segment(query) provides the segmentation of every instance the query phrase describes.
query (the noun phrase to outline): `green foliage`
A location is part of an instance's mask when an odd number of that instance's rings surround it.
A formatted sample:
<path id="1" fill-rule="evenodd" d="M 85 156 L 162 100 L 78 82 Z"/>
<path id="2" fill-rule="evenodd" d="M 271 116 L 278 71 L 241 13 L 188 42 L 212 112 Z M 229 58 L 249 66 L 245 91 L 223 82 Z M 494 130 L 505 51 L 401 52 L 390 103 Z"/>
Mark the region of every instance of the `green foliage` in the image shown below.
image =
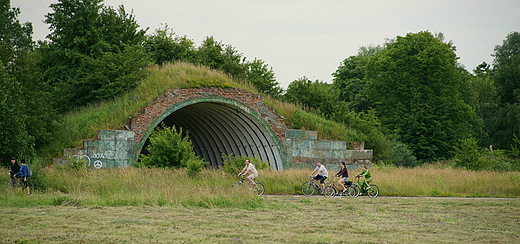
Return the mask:
<path id="1" fill-rule="evenodd" d="M 146 148 L 149 154 L 147 155 L 140 154 L 140 161 L 136 165 L 153 168 L 157 167 L 166 168 L 188 168 L 193 174 L 201 171 L 205 164 L 202 160 L 199 159 L 193 151 L 193 147 L 188 135 L 183 137 L 181 132 L 182 128 L 177 131 L 176 127 L 168 128 L 163 123 L 162 128 L 157 128 L 149 137 L 150 143 Z"/>
<path id="2" fill-rule="evenodd" d="M 77 170 L 81 169 L 92 168 L 92 167 L 86 157 L 76 156 L 72 156 L 74 157 L 68 157 L 67 159 L 67 163 L 65 167 L 65 169 L 70 170 Z"/>
<path id="3" fill-rule="evenodd" d="M 196 49 L 195 49 L 193 40 L 189 39 L 185 36 L 180 37 L 175 35 L 172 29 L 169 28 L 167 24 L 164 24 L 162 29 L 158 29 L 151 35 L 147 36 L 145 41 L 144 46 L 146 50 L 150 55 L 156 64 L 161 65 L 168 63 L 169 62 L 180 61 L 191 62 L 195 56 Z"/>
<path id="4" fill-rule="evenodd" d="M 519 103 L 509 104 L 503 104 L 496 110 L 492 119 L 493 124 L 492 125 L 496 126 L 492 138 L 493 146 L 498 149 L 502 149 L 511 150 L 513 145 L 515 145 L 514 138 L 520 136 L 520 101 Z"/>
<path id="5" fill-rule="evenodd" d="M 29 183 L 28 183 L 31 188 L 32 192 L 37 191 L 43 192 L 47 189 L 48 185 L 46 174 L 44 167 L 43 160 L 40 158 L 35 158 L 27 162 L 27 164 L 33 172 L 31 177 L 29 177 Z"/>
<path id="6" fill-rule="evenodd" d="M 366 80 L 365 76 L 366 70 L 366 65 L 372 56 L 382 51 L 384 47 L 378 46 L 371 46 L 367 47 L 361 47 L 356 56 L 351 56 L 345 59 L 333 74 L 333 86 L 340 91 L 339 100 L 347 102 L 352 110 L 359 112 L 362 111 L 366 111 L 372 106 L 372 102 L 367 97 L 365 90 Z"/>
<path id="7" fill-rule="evenodd" d="M 284 93 L 283 99 L 286 101 L 296 103 L 315 111 L 319 114 L 319 113 L 323 113 L 325 115 L 332 115 L 335 111 L 334 107 L 338 102 L 339 90 L 334 89 L 333 85 L 324 82 L 314 81 L 314 82 L 305 77 L 303 77 L 290 83 L 285 94 Z"/>
<path id="8" fill-rule="evenodd" d="M 248 160 L 254 165 L 257 170 L 260 170 L 269 168 L 269 163 L 260 160 L 259 158 L 255 157 L 244 156 L 240 155 L 236 156 L 233 153 L 229 155 L 222 155 L 223 160 L 224 158 L 222 170 L 227 173 L 232 174 L 238 174 L 245 166 L 245 161 Z"/>
<path id="9" fill-rule="evenodd" d="M 48 36 L 50 42 L 42 44 L 39 50 L 42 58 L 40 66 L 44 69 L 44 81 L 53 88 L 53 96 L 59 106 L 58 109 L 62 112 L 73 110 L 76 106 L 81 106 L 114 97 L 135 87 L 144 74 L 142 68 L 149 63 L 148 57 L 142 45 L 145 35 L 145 30 L 136 30 L 139 26 L 132 15 L 128 14 L 122 5 L 116 10 L 110 7 L 105 7 L 100 0 L 63 0 L 50 6 L 55 12 L 46 15 L 45 23 L 50 25 L 51 32 Z"/>
<path id="10" fill-rule="evenodd" d="M 409 149 L 407 145 L 401 142 L 398 141 L 393 143 L 393 146 L 391 152 L 391 157 L 390 162 L 395 165 L 399 167 L 401 166 L 404 167 L 414 167 L 418 165 L 419 165 L 419 163 L 417 159 L 413 154 L 413 152 Z"/>
<path id="11" fill-rule="evenodd" d="M 274 72 L 272 70 L 264 61 L 255 58 L 252 62 L 247 63 L 248 68 L 246 76 L 248 81 L 260 92 L 264 94 L 269 95 L 275 98 L 279 97 L 282 92 L 282 88 L 279 87 L 280 83 L 276 81 Z"/>
<path id="12" fill-rule="evenodd" d="M 226 45 L 219 41 L 217 41 L 212 37 L 207 37 L 197 49 L 196 55 L 194 58 L 194 63 L 210 67 L 210 68 L 223 71 L 233 77 L 239 79 L 244 79 L 248 67 L 244 64 L 245 58 L 242 54 L 237 51 L 236 48 L 230 45 Z"/>
<path id="13" fill-rule="evenodd" d="M 11 70 L 12 66 L 18 65 L 18 60 L 21 54 L 27 49 L 31 49 L 33 44 L 32 37 L 32 24 L 28 22 L 21 25 L 17 17 L 21 12 L 19 7 L 11 8 L 10 4 L 10 0 L 5 0 L 0 2 L 0 61 L 7 70 Z"/>
<path id="14" fill-rule="evenodd" d="M 162 65 L 169 62 L 182 61 L 206 66 L 216 70 L 219 70 L 239 80 L 245 80 L 255 87 L 259 92 L 276 97 L 280 95 L 282 91 L 271 68 L 263 61 L 255 58 L 253 61 L 249 62 L 231 45 L 225 45 L 221 42 L 217 41 L 212 37 L 207 37 L 200 46 L 196 48 L 193 41 L 185 36 L 176 36 L 174 31 L 165 24 L 162 29 L 157 29 L 153 34 L 147 37 L 144 46 L 156 63 Z M 198 80 L 194 84 L 189 84 L 189 87 L 213 87 L 224 88 L 228 86 L 222 87 L 222 84 L 215 84 L 211 82 L 207 85 L 203 80 L 201 85 Z"/>
<path id="15" fill-rule="evenodd" d="M 495 82 L 496 83 L 498 92 L 501 99 L 501 103 L 519 103 L 520 101 L 520 32 L 510 32 L 507 36 L 502 45 L 495 46 L 495 53 L 491 56 L 495 56 L 493 69 Z"/>
<path id="16" fill-rule="evenodd" d="M 23 98 L 19 83 L 5 71 L 5 67 L 0 62 L 0 145 L 0 162 L 5 166 L 10 166 L 9 158 L 14 156 L 21 158 L 32 158 L 34 155 L 33 143 L 34 139 L 27 132 L 25 122 L 27 117 L 23 112 L 24 110 Z"/>
<path id="17" fill-rule="evenodd" d="M 344 140 L 348 142 L 357 142 L 362 141 L 359 134 L 353 129 L 347 128 L 344 124 L 328 120 L 321 117 L 312 113 L 306 112 L 298 109 L 294 113 L 292 120 L 293 125 L 292 128 L 297 129 L 310 130 L 317 131 L 320 138 L 326 138 L 332 140 Z"/>
<path id="18" fill-rule="evenodd" d="M 407 144 L 420 161 L 446 159 L 451 158 L 451 148 L 459 138 L 475 135 L 481 124 L 471 107 L 461 99 L 460 88 L 460 78 L 456 63 L 456 57 L 453 46 L 443 43 L 429 32 L 421 32 L 416 34 L 410 33 L 403 37 L 398 36 L 395 42 L 388 44 L 386 49 L 372 57 L 367 64 L 367 75 L 369 79 L 366 86 L 368 98 L 377 103 L 378 115 L 383 126 L 399 136 L 398 140 Z"/>
<path id="19" fill-rule="evenodd" d="M 520 171 L 520 160 L 511 157 L 509 150 L 496 150 L 490 151 L 486 150 L 482 156 L 482 159 L 488 162 L 486 170 L 502 172 L 511 171 Z"/>
<path id="20" fill-rule="evenodd" d="M 477 141 L 473 138 L 465 138 L 460 140 L 460 145 L 455 148 L 455 154 L 454 158 L 457 167 L 463 167 L 469 170 L 482 170 L 488 167 L 490 162 L 483 158 L 484 152 L 477 144 Z"/>

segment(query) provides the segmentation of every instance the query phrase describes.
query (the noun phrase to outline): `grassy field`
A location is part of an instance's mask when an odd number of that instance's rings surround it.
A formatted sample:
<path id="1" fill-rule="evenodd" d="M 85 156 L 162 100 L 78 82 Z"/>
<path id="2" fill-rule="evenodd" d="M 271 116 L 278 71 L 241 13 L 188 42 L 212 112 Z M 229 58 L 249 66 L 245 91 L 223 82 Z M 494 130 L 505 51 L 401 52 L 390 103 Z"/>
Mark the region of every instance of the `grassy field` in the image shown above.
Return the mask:
<path id="1" fill-rule="evenodd" d="M 68 206 L 4 207 L 0 210 L 0 233 L 2 243 L 517 243 L 520 239 L 520 199 L 446 198 L 417 198 L 383 197 L 374 198 L 360 197 L 356 198 L 342 197 L 330 198 L 281 195 L 257 197 L 261 200 L 260 206 L 253 209 L 188 207 L 180 205 L 172 206 L 132 206 L 110 207 L 89 206 L 83 207 Z"/>
<path id="2" fill-rule="evenodd" d="M 305 197 L 300 194 L 301 184 L 306 181 L 311 170 L 298 169 L 280 171 L 262 170 L 257 181 L 266 185 L 266 196 L 257 197 L 244 188 L 234 189 L 229 186 L 238 179 L 219 170 L 205 170 L 195 177 L 190 177 L 185 170 L 134 168 L 94 170 L 73 170 L 64 168 L 50 167 L 39 170 L 31 180 L 45 186 L 45 189 L 33 189 L 31 196 L 20 190 L 4 187 L 0 189 L 0 242 L 6 243 L 266 243 L 517 243 L 520 239 L 520 172 L 470 171 L 448 167 L 428 166 L 411 169 L 375 165 L 372 169 L 374 180 L 381 190 L 379 198 L 356 197 Z M 1 180 L 3 185 L 8 186 L 6 177 Z M 360 170 L 351 170 L 351 176 Z"/>

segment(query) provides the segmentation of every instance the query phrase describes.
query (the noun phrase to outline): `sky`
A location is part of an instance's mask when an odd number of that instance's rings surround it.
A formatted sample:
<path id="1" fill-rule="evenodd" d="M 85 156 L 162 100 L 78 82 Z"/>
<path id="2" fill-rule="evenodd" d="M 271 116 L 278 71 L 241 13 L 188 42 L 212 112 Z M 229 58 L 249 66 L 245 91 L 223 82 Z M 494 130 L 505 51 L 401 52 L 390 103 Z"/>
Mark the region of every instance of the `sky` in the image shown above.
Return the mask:
<path id="1" fill-rule="evenodd" d="M 520 0 L 317 0 L 105 0 L 103 4 L 117 8 L 122 4 L 127 12 L 131 12 L 142 29 L 149 28 L 148 35 L 166 23 L 179 36 L 186 36 L 199 46 L 206 37 L 211 36 L 225 44 L 230 44 L 248 60 L 261 59 L 272 68 L 278 82 L 284 89 L 293 81 L 305 76 L 313 81 L 332 83 L 332 75 L 346 58 L 356 55 L 360 47 L 384 44 L 385 40 L 412 33 L 427 31 L 434 33 L 443 33 L 446 41 L 452 41 L 457 49 L 458 61 L 470 71 L 483 62 L 492 64 L 494 47 L 502 44 L 508 34 L 512 32 L 520 32 Z M 20 7 L 21 13 L 18 17 L 21 23 L 32 22 L 34 30 L 33 39 L 42 40 L 49 34 L 48 25 L 43 23 L 46 14 L 53 12 L 49 6 L 58 0 L 11 0 L 11 7 Z"/>

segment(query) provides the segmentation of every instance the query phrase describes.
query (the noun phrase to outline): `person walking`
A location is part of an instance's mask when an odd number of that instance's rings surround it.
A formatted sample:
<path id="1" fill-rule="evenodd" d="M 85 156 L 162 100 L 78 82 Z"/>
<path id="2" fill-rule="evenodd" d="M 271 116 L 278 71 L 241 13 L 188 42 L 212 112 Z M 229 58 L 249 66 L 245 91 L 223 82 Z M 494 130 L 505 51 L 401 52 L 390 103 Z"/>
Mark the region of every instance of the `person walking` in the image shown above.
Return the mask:
<path id="1" fill-rule="evenodd" d="M 320 182 L 321 187 L 321 191 L 324 192 L 325 184 L 324 182 L 327 177 L 328 179 L 328 172 L 325 166 L 320 162 L 316 162 L 316 167 L 310 176 L 314 178 L 314 180 L 319 180 Z"/>
<path id="2" fill-rule="evenodd" d="M 245 162 L 245 166 L 242 171 L 237 175 L 241 176 L 246 174 L 249 172 L 250 174 L 247 178 L 249 182 L 250 187 L 253 187 L 255 184 L 254 179 L 258 177 L 258 172 L 255 167 L 250 161 L 251 160 L 246 160 Z"/>
<path id="3" fill-rule="evenodd" d="M 347 191 L 346 190 L 346 188 L 344 184 L 348 179 L 348 171 L 346 167 L 346 163 L 345 162 L 341 162 L 340 165 L 340 169 L 336 175 L 334 176 L 338 177 L 342 177 L 337 182 L 339 186 L 341 186 L 342 189 L 339 189 L 343 192 Z"/>
<path id="4" fill-rule="evenodd" d="M 25 159 L 21 159 L 20 161 L 22 165 L 21 166 L 19 172 L 14 175 L 20 177 L 23 185 L 23 188 L 28 190 L 27 191 L 28 195 L 30 195 L 31 194 L 30 189 L 28 186 L 27 178 L 28 178 L 29 169 L 27 165 L 26 164 Z"/>
<path id="5" fill-rule="evenodd" d="M 15 176 L 20 170 L 20 166 L 16 161 L 16 157 L 12 157 L 11 160 L 11 168 L 9 173 L 10 177 L 10 181 L 9 183 L 11 188 L 15 187 L 17 179 L 17 177 Z"/>

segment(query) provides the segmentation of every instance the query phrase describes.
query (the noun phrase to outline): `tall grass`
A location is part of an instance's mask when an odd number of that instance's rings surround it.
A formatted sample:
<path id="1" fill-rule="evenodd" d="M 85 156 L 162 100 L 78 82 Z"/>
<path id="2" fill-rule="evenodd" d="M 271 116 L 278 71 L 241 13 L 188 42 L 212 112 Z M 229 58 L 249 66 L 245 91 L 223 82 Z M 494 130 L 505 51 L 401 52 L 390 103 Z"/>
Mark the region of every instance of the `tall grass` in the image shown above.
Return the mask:
<path id="1" fill-rule="evenodd" d="M 520 172 L 473 171 L 457 168 L 446 167 L 446 168 L 423 167 L 409 168 L 384 167 L 383 169 L 373 169 L 374 181 L 380 188 L 383 195 L 396 196 L 423 196 L 446 197 L 520 197 Z"/>
<path id="2" fill-rule="evenodd" d="M 212 207 L 227 207 L 252 208 L 262 204 L 261 200 L 245 189 L 234 190 L 230 187 L 233 182 L 233 178 L 225 177 L 223 171 L 205 170 L 196 177 L 188 177 L 188 173 L 184 170 L 138 168 L 129 167 L 121 169 L 89 170 L 70 170 L 51 168 L 47 170 L 49 186 L 48 193 L 60 193 L 71 197 L 70 202 L 79 205 L 122 206 L 134 206 L 149 205 L 153 206 L 176 205 L 211 208 Z"/>
<path id="3" fill-rule="evenodd" d="M 8 206 L 43 205 L 112 206 L 176 206 L 214 208 L 236 208 L 253 209 L 264 205 L 263 197 L 258 197 L 245 188 L 234 189 L 230 186 L 239 179 L 233 174 L 228 174 L 220 170 L 204 170 L 195 177 L 190 177 L 186 170 L 178 169 L 141 168 L 87 169 L 74 170 L 57 167 L 48 167 L 39 172 L 47 185 L 44 191 L 34 190 L 30 202 L 26 200 L 27 196 L 20 192 L 8 194 L 7 188 L 0 189 L 0 205 Z M 380 187 L 380 196 L 462 197 L 520 197 L 520 172 L 469 171 L 460 169 L 432 167 L 402 168 L 387 166 L 376 166 L 371 169 L 373 177 L 372 183 Z M 301 186 L 307 179 L 312 169 L 290 169 L 285 171 L 261 170 L 256 181 L 264 184 L 267 195 L 300 195 Z M 354 169 L 349 172 L 352 180 L 361 170 Z M 331 181 L 335 170 L 329 170 Z"/>

